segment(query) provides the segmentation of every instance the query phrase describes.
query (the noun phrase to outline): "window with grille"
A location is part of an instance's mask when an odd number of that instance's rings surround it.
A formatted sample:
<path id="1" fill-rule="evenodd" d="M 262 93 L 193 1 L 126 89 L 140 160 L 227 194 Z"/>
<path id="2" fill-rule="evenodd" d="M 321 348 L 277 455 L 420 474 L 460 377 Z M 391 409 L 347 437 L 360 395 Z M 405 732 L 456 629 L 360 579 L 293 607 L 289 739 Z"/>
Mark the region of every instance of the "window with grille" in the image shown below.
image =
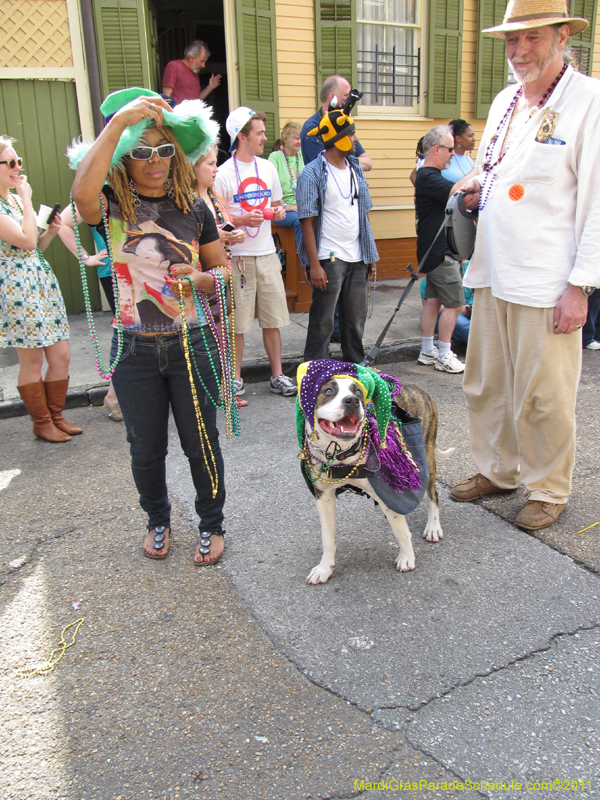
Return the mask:
<path id="1" fill-rule="evenodd" d="M 361 105 L 368 106 L 415 108 L 420 98 L 421 49 L 420 45 L 421 37 L 419 0 L 356 0 L 357 62 L 358 89 L 364 93 Z"/>

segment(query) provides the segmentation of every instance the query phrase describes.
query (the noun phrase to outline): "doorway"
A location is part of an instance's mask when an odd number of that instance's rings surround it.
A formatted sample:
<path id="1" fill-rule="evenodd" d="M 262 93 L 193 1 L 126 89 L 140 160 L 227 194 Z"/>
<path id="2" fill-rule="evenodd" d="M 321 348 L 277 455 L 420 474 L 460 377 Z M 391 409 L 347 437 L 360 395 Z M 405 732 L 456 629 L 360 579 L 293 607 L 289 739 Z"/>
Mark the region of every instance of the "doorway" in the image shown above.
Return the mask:
<path id="1" fill-rule="evenodd" d="M 213 108 L 213 116 L 220 124 L 220 148 L 218 164 L 220 164 L 228 157 L 229 137 L 226 132 L 225 124 L 229 111 L 229 94 L 223 0 L 203 0 L 202 4 L 195 0 L 154 0 L 157 21 L 159 74 L 161 78 L 166 65 L 170 61 L 182 58 L 186 45 L 197 39 L 206 42 L 210 50 L 210 58 L 199 76 L 202 90 L 206 87 L 212 74 L 222 75 L 220 85 L 208 95 L 205 102 Z"/>

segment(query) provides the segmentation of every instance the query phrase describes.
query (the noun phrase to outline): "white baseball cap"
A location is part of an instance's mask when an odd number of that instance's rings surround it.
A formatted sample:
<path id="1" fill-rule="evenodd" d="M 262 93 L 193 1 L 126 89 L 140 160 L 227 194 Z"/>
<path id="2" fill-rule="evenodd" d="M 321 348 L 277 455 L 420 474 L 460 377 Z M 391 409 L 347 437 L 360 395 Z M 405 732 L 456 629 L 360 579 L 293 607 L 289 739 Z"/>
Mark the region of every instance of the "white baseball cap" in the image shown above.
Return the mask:
<path id="1" fill-rule="evenodd" d="M 237 108 L 228 115 L 226 122 L 226 129 L 231 139 L 231 145 L 229 151 L 232 152 L 236 147 L 236 141 L 239 131 L 244 127 L 255 112 L 250 108 L 242 106 Z"/>

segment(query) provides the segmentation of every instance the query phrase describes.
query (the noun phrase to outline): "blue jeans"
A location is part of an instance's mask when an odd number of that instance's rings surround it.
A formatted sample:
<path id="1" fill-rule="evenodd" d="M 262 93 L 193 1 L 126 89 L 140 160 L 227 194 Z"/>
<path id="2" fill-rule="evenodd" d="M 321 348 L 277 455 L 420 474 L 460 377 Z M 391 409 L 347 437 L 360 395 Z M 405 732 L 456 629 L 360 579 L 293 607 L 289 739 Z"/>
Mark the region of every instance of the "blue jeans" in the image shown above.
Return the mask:
<path id="1" fill-rule="evenodd" d="M 302 238 L 302 234 L 300 222 L 297 211 L 286 211 L 285 220 L 273 222 L 274 226 L 287 227 L 293 226 L 297 248 Z"/>
<path id="2" fill-rule="evenodd" d="M 216 423 L 216 409 L 195 374 L 196 393 L 218 472 L 218 489 L 216 497 L 212 497 L 211 481 L 204 462 L 186 362 L 180 333 L 164 334 L 147 337 L 125 332 L 122 358 L 113 375 L 113 383 L 123 415 L 130 449 L 133 477 L 140 496 L 140 505 L 147 515 L 149 530 L 159 524 L 170 527 L 170 505 L 166 482 L 166 458 L 168 447 L 168 428 L 169 406 L 173 413 L 183 451 L 188 459 L 196 492 L 195 508 L 200 519 L 199 530 L 217 531 L 222 529 L 225 494 L 223 462 Z M 218 389 L 200 327 L 190 331 L 192 346 L 200 374 L 210 395 L 218 401 Z M 215 342 L 208 326 L 203 326 L 214 366 L 219 369 L 219 359 Z M 117 331 L 112 340 L 111 361 L 117 356 Z"/>
<path id="3" fill-rule="evenodd" d="M 460 313 L 457 318 L 454 330 L 452 336 L 452 338 L 464 343 L 467 345 L 470 328 L 470 318 Z"/>
<path id="4" fill-rule="evenodd" d="M 362 262 L 347 262 L 336 258 L 334 262 L 326 260 L 320 262 L 328 278 L 327 288 L 323 290 L 313 288 L 307 335 L 304 354 L 304 360 L 325 359 L 329 357 L 329 342 L 334 326 L 334 313 L 339 297 L 340 334 L 343 360 L 360 364 L 364 359 L 364 350 L 362 340 L 367 312 L 367 286 L 368 266 Z M 310 281 L 310 268 L 307 268 L 307 276 Z"/>
<path id="5" fill-rule="evenodd" d="M 591 343 L 595 339 L 600 341 L 600 289 L 597 289 L 588 299 L 588 313 L 586 322 L 582 329 L 582 343 L 584 347 Z"/>

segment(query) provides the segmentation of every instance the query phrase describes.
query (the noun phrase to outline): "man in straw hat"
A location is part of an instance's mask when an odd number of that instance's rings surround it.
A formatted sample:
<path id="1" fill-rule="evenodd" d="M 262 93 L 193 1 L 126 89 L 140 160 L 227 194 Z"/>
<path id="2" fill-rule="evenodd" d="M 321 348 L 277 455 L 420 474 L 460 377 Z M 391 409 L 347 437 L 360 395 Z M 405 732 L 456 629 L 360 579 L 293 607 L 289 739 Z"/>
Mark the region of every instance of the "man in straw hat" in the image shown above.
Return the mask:
<path id="1" fill-rule="evenodd" d="M 600 150 L 597 141 L 600 128 L 600 83 L 569 67 L 564 53 L 569 37 L 587 28 L 586 19 L 569 18 L 563 0 L 510 0 L 503 24 L 483 32 L 505 39 L 507 56 L 520 85 L 504 89 L 492 104 L 477 159 L 482 173 L 463 189 L 470 192 L 467 205 L 480 209 L 475 251 L 464 283 L 475 291 L 464 383 L 469 416 L 471 451 L 479 473 L 452 488 L 453 500 L 470 501 L 487 495 L 511 492 L 523 483 L 528 498 L 515 523 L 530 532 L 552 525 L 564 510 L 570 493 L 575 451 L 575 404 L 581 364 L 581 327 L 585 322 L 589 295 L 600 283 Z"/>

